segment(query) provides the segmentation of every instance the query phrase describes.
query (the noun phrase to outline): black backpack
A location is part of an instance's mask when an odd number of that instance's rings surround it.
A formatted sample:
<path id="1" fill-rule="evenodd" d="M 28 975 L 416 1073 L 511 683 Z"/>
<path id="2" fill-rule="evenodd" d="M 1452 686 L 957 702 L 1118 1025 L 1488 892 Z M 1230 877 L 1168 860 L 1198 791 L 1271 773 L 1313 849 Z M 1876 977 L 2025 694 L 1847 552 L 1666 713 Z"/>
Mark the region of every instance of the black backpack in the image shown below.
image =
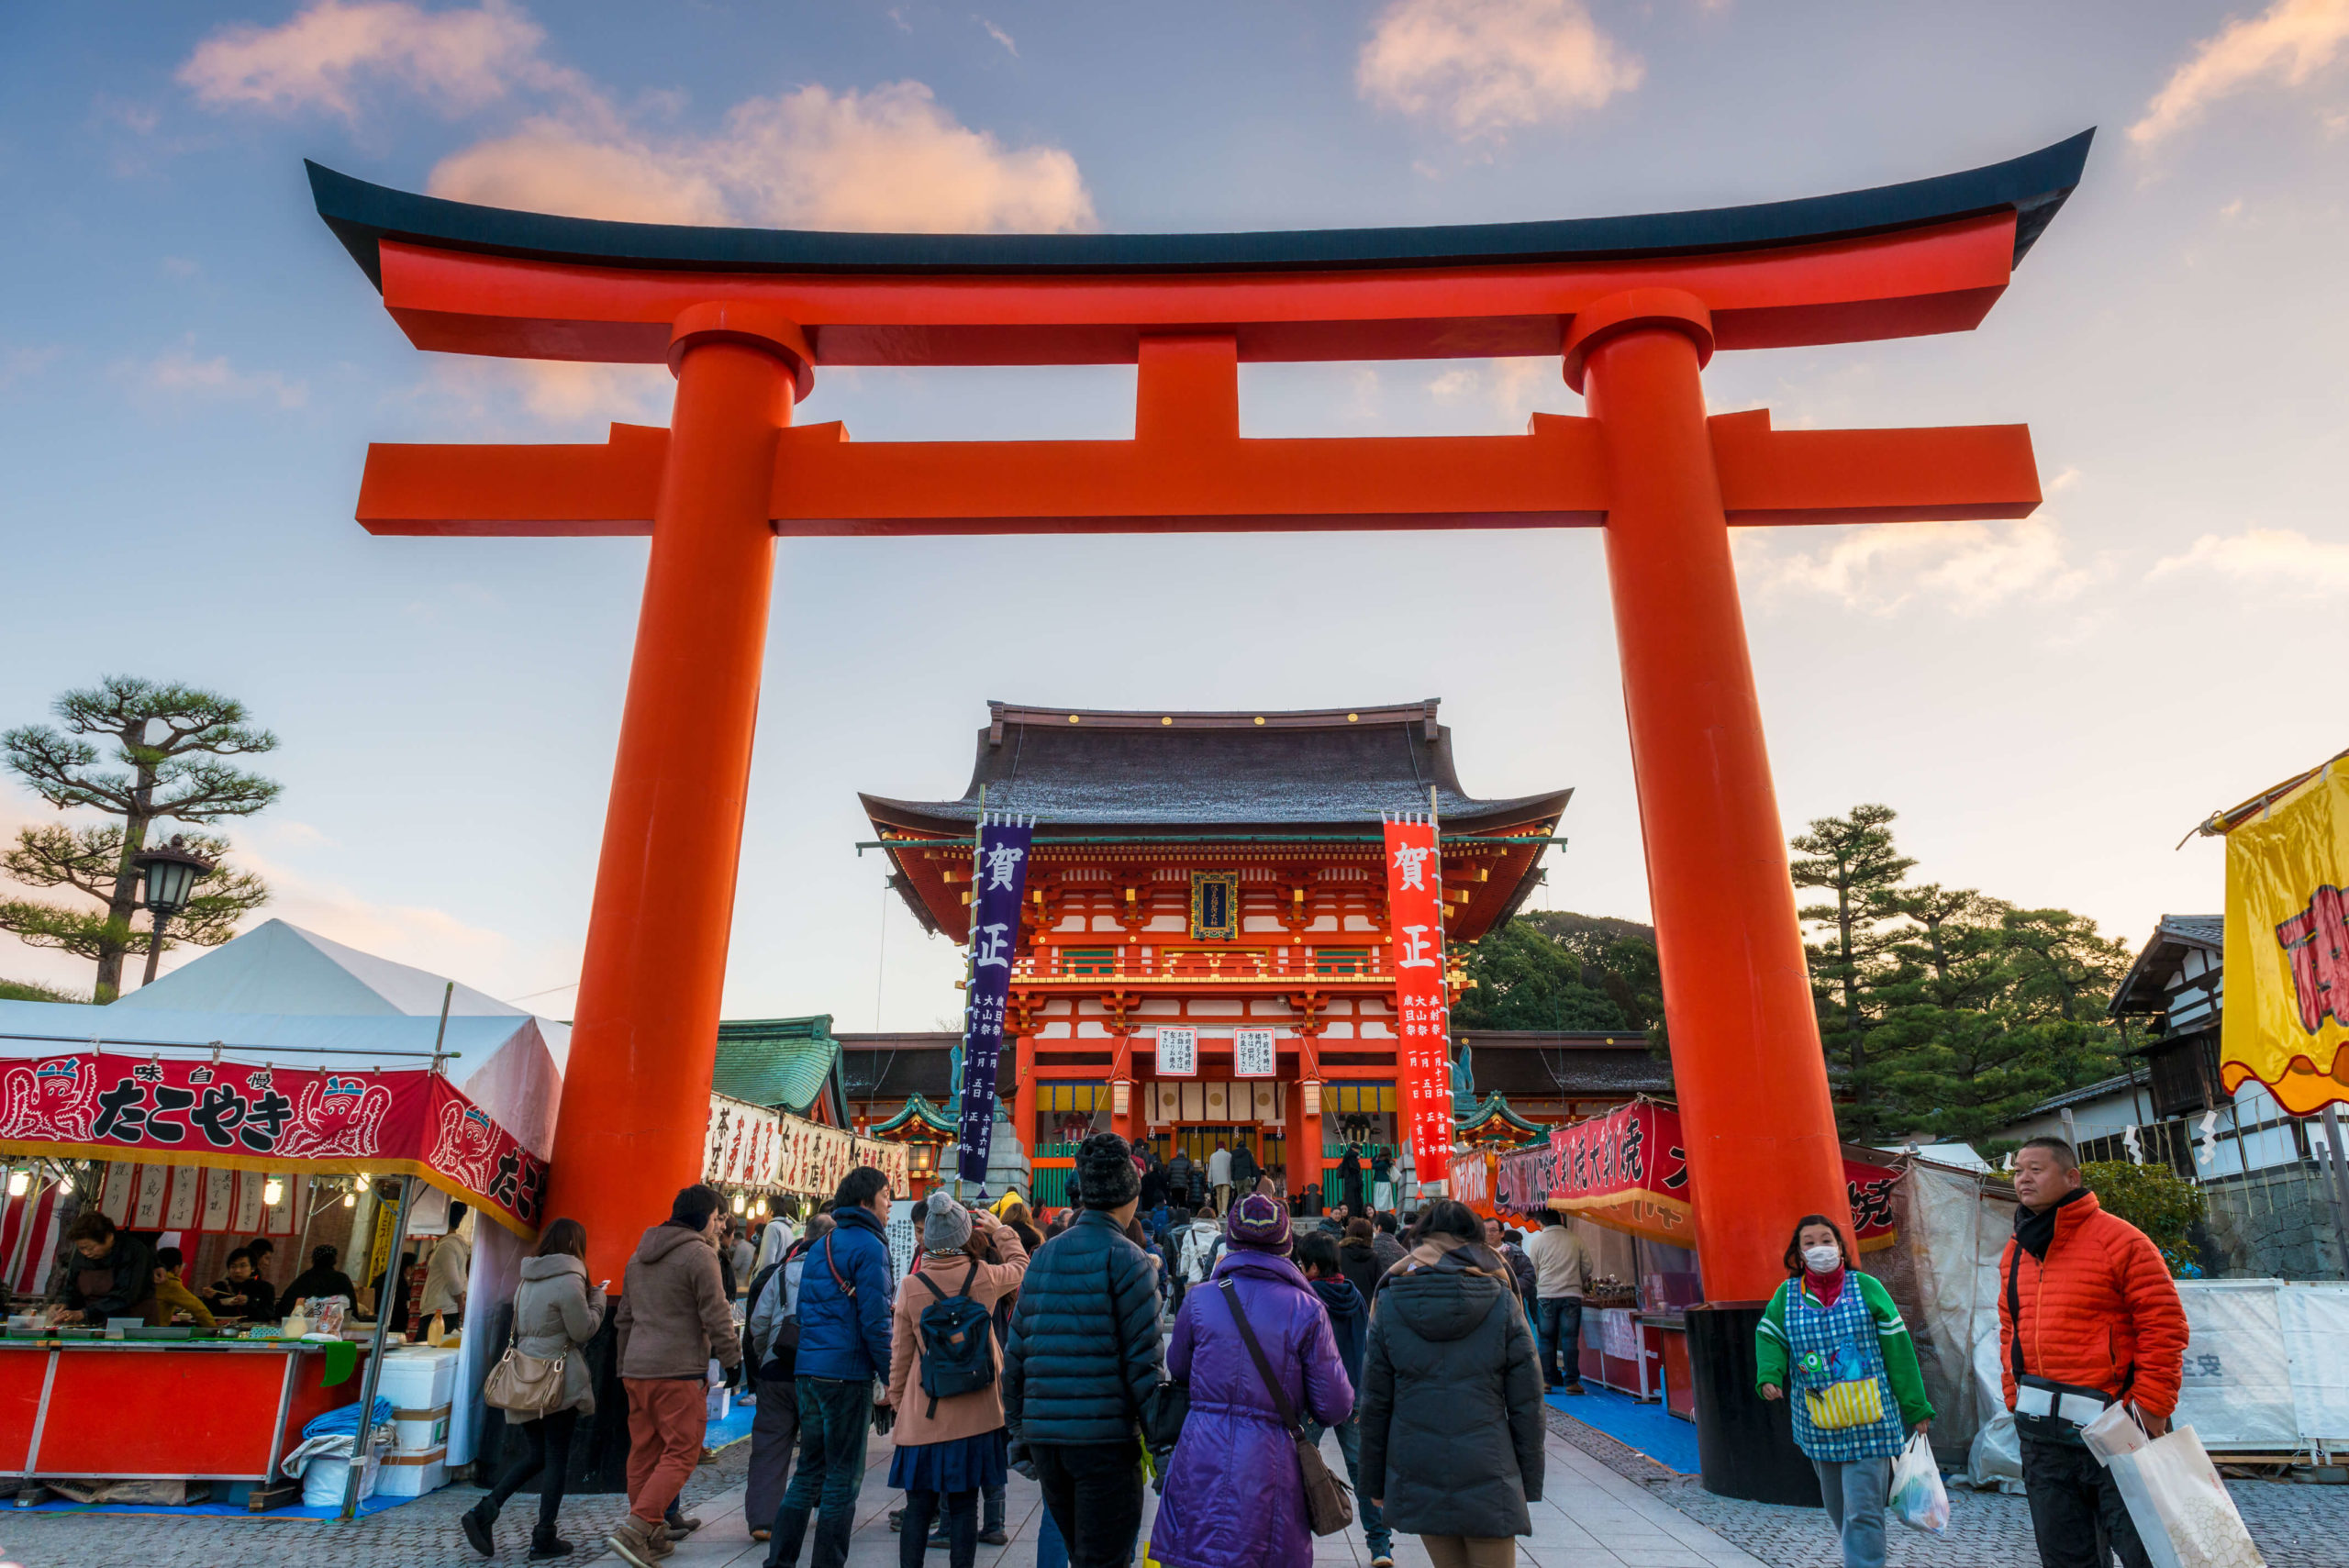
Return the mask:
<path id="1" fill-rule="evenodd" d="M 989 1310 L 968 1294 L 977 1268 L 974 1262 L 958 1290 L 952 1296 L 941 1291 L 927 1272 L 915 1275 L 937 1299 L 923 1309 L 918 1319 L 922 1391 L 930 1396 L 928 1415 L 934 1418 L 939 1400 L 986 1388 L 996 1381 L 993 1351 L 993 1317 Z"/>

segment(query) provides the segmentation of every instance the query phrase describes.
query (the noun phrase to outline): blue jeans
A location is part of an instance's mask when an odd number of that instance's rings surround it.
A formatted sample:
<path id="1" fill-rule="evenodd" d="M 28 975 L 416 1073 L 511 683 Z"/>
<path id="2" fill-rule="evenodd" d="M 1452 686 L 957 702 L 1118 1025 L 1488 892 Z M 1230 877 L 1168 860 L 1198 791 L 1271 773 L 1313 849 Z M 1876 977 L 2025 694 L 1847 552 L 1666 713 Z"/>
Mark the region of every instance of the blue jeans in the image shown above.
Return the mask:
<path id="1" fill-rule="evenodd" d="M 1579 1332 L 1582 1309 L 1581 1298 L 1542 1298 L 1537 1305 L 1536 1332 L 1545 1385 L 1551 1388 L 1579 1385 Z"/>
<path id="2" fill-rule="evenodd" d="M 1069 1568 L 1069 1558 L 1064 1540 L 1049 1507 L 1041 1507 L 1034 1568 Z"/>
<path id="3" fill-rule="evenodd" d="M 1361 1429 L 1358 1421 L 1350 1419 L 1332 1429 L 1309 1421 L 1304 1427 L 1309 1440 L 1318 1445 L 1324 1430 L 1335 1430 L 1349 1481 L 1354 1491 L 1357 1518 L 1372 1558 L 1392 1557 L 1392 1533 L 1385 1525 L 1382 1513 L 1364 1486 L 1360 1473 Z"/>
<path id="4" fill-rule="evenodd" d="M 1838 1531 L 1845 1568 L 1884 1568 L 1887 1554 L 1885 1514 L 1892 1461 L 1887 1456 L 1845 1462 L 1813 1460 L 1828 1516 Z"/>
<path id="5" fill-rule="evenodd" d="M 802 1376 L 796 1379 L 800 1440 L 798 1467 L 775 1514 L 766 1562 L 769 1568 L 796 1568 L 812 1512 L 817 1514 L 812 1568 L 844 1568 L 853 1528 L 854 1506 L 863 1483 L 873 1408 L 872 1383 Z"/>

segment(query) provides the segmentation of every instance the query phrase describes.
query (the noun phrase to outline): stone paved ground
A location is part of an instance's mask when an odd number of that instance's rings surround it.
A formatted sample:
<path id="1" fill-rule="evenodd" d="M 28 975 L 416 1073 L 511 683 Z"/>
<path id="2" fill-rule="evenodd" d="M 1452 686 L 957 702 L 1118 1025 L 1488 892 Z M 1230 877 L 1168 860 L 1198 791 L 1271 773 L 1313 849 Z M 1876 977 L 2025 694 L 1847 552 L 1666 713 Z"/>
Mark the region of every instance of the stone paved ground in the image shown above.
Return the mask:
<path id="1" fill-rule="evenodd" d="M 1773 1568 L 1841 1568 L 1841 1556 L 1821 1510 L 1737 1501 L 1706 1492 L 1694 1477 L 1680 1476 L 1561 1411 L 1550 1411 L 1551 1429 L 1568 1442 Z M 2230 1492 L 2270 1568 L 2349 1568 L 2349 1486 L 2301 1485 L 2269 1481 L 2231 1481 Z M 1888 1568 L 2026 1568 L 2038 1561 L 2024 1497 L 1952 1487 L 1952 1523 L 1945 1536 L 1932 1537 L 1895 1525 L 1888 1529 Z"/>
<path id="2" fill-rule="evenodd" d="M 1550 1412 L 1549 1484 L 1518 1557 L 1524 1568 L 1840 1568 L 1840 1557 L 1820 1511 L 1723 1500 L 1560 1411 Z M 481 1493 L 456 1486 L 354 1524 L 250 1518 L 132 1518 L 20 1513 L 0 1505 L 0 1568 L 460 1568 L 483 1562 L 462 1544 L 454 1520 Z M 2232 1491 L 2272 1568 L 2349 1568 L 2349 1487 L 2238 1481 Z M 1893 1528 L 1889 1568 L 2026 1568 L 2035 1562 L 2023 1498 L 1954 1490 L 1951 1532 L 1939 1539 Z M 749 1540 L 740 1506 L 749 1444 L 738 1442 L 698 1471 L 685 1492 L 688 1507 L 707 1523 L 669 1562 L 666 1568 L 757 1568 L 764 1551 Z M 885 1522 L 897 1497 L 885 1484 L 889 1447 L 874 1443 L 848 1568 L 895 1568 L 896 1541 Z M 1010 1546 L 982 1550 L 976 1568 L 1031 1568 L 1041 1499 L 1032 1485 L 1014 1478 L 1009 1497 Z M 617 1496 L 567 1499 L 562 1529 L 583 1549 L 572 1562 L 616 1562 L 600 1542 L 625 1510 Z M 1358 1528 L 1316 1543 L 1315 1568 L 1367 1568 L 1369 1554 Z M 500 1527 L 501 1565 L 523 1562 L 532 1500 L 519 1497 Z M 1397 1568 L 1431 1568 L 1416 1540 L 1399 1539 Z M 1333 1440 L 1324 1451 L 1337 1463 Z"/>

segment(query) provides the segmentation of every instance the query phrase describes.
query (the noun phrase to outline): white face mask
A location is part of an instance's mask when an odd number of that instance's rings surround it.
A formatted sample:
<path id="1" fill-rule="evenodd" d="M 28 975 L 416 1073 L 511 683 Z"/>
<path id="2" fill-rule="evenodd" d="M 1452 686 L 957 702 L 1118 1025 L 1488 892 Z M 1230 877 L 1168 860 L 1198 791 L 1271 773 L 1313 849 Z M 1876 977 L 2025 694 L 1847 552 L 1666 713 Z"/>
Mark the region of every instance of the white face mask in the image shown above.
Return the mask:
<path id="1" fill-rule="evenodd" d="M 1803 1250 L 1803 1258 L 1809 1271 L 1823 1274 L 1833 1271 L 1842 1263 L 1840 1247 L 1832 1243 L 1809 1246 Z"/>

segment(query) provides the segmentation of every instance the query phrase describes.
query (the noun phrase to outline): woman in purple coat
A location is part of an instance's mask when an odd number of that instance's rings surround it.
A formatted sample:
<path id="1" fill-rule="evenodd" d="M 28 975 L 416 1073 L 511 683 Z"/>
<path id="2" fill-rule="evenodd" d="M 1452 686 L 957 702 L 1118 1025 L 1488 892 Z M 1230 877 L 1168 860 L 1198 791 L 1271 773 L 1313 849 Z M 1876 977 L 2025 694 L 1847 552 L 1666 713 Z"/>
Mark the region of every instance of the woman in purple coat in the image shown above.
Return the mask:
<path id="1" fill-rule="evenodd" d="M 1227 1227 L 1228 1250 L 1207 1284 L 1187 1293 L 1173 1330 L 1167 1366 L 1174 1380 L 1189 1385 L 1189 1414 L 1173 1457 L 1151 1540 L 1150 1555 L 1167 1568 L 1312 1568 L 1313 1547 L 1296 1451 L 1235 1322 L 1230 1296 L 1234 1296 L 1298 1419 L 1335 1426 L 1351 1418 L 1354 1399 L 1324 1307 L 1288 1255 L 1292 1229 L 1285 1203 L 1256 1194 L 1238 1201 Z"/>

